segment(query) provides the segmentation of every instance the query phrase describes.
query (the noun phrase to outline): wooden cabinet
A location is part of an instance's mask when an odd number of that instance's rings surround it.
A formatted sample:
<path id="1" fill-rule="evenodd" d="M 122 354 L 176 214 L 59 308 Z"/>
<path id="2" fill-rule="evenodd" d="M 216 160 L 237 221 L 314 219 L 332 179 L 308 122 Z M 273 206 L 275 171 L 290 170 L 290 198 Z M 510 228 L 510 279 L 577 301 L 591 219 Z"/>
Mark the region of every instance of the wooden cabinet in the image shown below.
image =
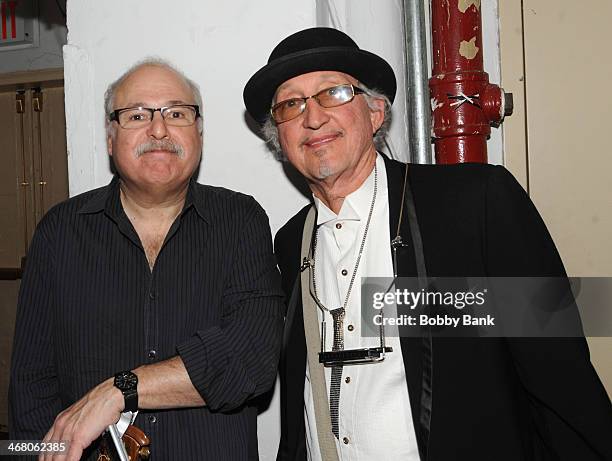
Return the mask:
<path id="1" fill-rule="evenodd" d="M 44 83 L 27 88 L 13 89 L 0 92 L 0 148 L 2 152 L 0 162 L 0 220 L 3 224 L 0 228 L 0 270 L 4 279 L 18 274 L 36 225 L 49 208 L 68 197 L 67 164 L 63 86 L 61 81 Z"/>

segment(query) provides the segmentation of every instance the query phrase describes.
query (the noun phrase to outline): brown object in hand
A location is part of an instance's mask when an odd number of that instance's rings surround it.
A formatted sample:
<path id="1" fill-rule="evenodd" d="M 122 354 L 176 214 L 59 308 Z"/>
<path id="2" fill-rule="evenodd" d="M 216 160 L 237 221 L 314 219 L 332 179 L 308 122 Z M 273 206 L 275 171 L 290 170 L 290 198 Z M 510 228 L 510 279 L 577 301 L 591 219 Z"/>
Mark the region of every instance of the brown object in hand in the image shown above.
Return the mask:
<path id="1" fill-rule="evenodd" d="M 130 461 L 143 461 L 148 459 L 150 455 L 150 440 L 148 437 L 142 430 L 135 426 L 129 425 L 126 431 L 122 437 L 123 442 Z M 109 438 L 105 434 L 100 445 L 100 452 L 97 461 L 114 461 L 114 457 L 110 455 L 115 451 L 109 449 L 109 444 L 113 444 L 107 439 Z"/>
<path id="2" fill-rule="evenodd" d="M 150 440 L 144 432 L 136 426 L 130 425 L 122 437 L 123 442 L 126 448 L 130 461 L 145 460 L 149 458 L 150 454 Z"/>

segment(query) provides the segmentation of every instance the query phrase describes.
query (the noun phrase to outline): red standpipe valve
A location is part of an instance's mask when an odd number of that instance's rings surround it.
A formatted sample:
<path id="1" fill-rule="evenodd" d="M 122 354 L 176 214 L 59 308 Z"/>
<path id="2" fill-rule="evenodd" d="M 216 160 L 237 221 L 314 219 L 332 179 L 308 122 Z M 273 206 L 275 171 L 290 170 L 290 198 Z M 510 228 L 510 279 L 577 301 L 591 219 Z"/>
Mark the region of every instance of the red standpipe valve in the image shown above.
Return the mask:
<path id="1" fill-rule="evenodd" d="M 433 75 L 430 82 L 432 109 L 432 135 L 434 139 L 436 162 L 444 164 L 470 162 L 487 163 L 487 149 L 486 142 L 490 135 L 492 126 L 498 127 L 503 121 L 504 117 L 512 114 L 512 95 L 504 92 L 499 86 L 489 83 L 489 78 L 483 67 L 480 0 L 432 0 Z"/>

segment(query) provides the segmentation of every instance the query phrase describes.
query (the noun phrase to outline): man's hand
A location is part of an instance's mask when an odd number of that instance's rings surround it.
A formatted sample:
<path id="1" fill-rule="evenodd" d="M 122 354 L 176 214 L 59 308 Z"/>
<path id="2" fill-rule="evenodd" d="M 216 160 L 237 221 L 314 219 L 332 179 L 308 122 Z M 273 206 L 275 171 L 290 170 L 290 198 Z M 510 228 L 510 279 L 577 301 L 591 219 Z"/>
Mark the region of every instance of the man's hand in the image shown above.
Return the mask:
<path id="1" fill-rule="evenodd" d="M 124 399 L 122 393 L 112 384 L 114 379 L 110 378 L 92 389 L 82 398 L 57 416 L 53 425 L 44 438 L 44 442 L 66 441 L 69 449 L 67 454 L 54 454 L 49 453 L 39 456 L 39 461 L 48 461 L 60 459 L 64 461 L 79 461 L 84 449 L 100 436 L 110 424 L 116 423 L 119 419 L 124 406 Z"/>
<path id="2" fill-rule="evenodd" d="M 44 438 L 44 442 L 65 441 L 69 444 L 68 455 L 48 453 L 39 457 L 39 461 L 61 460 L 66 461 L 78 461 L 85 449 L 105 431 L 108 426 L 118 421 L 125 406 L 123 394 L 114 385 L 114 378 L 110 378 L 93 388 L 82 398 L 57 416 L 53 425 Z M 132 370 L 138 377 L 138 407 L 142 410 L 195 407 L 205 406 L 205 402 L 191 382 L 182 360 L 178 355 L 167 360 L 155 364 L 142 366 Z"/>

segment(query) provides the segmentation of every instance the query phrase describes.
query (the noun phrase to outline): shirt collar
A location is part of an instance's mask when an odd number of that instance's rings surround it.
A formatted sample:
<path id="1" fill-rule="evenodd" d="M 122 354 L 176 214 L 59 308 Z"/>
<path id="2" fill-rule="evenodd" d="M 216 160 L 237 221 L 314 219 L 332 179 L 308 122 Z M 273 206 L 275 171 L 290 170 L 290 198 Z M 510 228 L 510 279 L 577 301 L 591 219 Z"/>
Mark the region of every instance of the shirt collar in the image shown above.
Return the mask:
<path id="1" fill-rule="evenodd" d="M 314 202 L 317 209 L 317 225 L 325 224 L 335 220 L 354 220 L 358 221 L 367 218 L 371 205 L 374 188 L 374 168 L 365 181 L 360 185 L 358 189 L 349 194 L 344 200 L 341 208 L 338 214 L 335 213 L 330 209 L 318 198 L 314 196 Z M 378 170 L 378 177 L 382 173 Z"/>
<path id="2" fill-rule="evenodd" d="M 189 182 L 185 203 L 182 214 L 186 212 L 190 207 L 193 207 L 200 218 L 209 223 L 212 222 L 208 219 L 209 215 L 208 210 L 206 206 L 206 195 L 204 189 L 196 187 L 197 185 L 196 180 L 192 177 Z"/>
<path id="3" fill-rule="evenodd" d="M 113 195 L 118 195 L 119 187 L 119 181 L 117 176 L 113 176 L 113 178 L 107 186 L 101 188 L 94 192 L 92 197 L 78 210 L 78 214 L 94 214 L 106 210 L 107 204 Z"/>
<path id="4" fill-rule="evenodd" d="M 109 184 L 95 192 L 93 196 L 79 209 L 78 214 L 93 214 L 104 211 L 110 217 L 116 220 L 123 212 L 123 208 L 121 204 L 119 190 L 119 178 L 115 175 Z M 206 196 L 203 190 L 197 190 L 195 178 L 190 178 L 184 206 L 181 215 L 182 215 L 189 209 L 193 207 L 200 218 L 210 223 L 205 203 Z"/>

